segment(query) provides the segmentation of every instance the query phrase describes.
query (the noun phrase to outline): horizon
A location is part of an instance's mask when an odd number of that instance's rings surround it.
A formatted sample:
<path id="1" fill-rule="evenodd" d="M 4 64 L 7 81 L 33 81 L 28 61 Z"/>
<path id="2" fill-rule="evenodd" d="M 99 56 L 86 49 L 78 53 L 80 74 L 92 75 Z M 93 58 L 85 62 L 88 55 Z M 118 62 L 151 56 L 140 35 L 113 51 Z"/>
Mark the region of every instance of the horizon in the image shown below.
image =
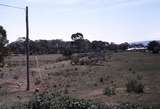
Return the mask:
<path id="1" fill-rule="evenodd" d="M 125 43 L 134 44 L 139 43 L 137 44 L 146 43 L 147 41 L 147 43 L 152 41 L 156 41 L 160 42 L 160 40 L 145 40 L 137 41 L 127 42 L 123 42 L 117 43 L 112 41 L 108 42 L 110 41 L 104 41 L 100 39 L 98 40 L 99 39 L 95 40 L 92 40 L 84 38 L 85 41 L 85 39 L 91 42 L 94 41 L 101 41 L 111 43 L 120 44 Z M 68 41 L 72 41 L 72 39 L 70 40 L 56 39 L 46 39 L 40 38 L 42 39 L 34 39 L 36 40 L 29 39 L 33 41 L 44 40 L 50 41 L 51 40 L 59 40 L 67 42 Z M 11 42 L 10 40 L 9 43 L 16 42 L 18 40 L 20 40 L 18 39 L 23 37 L 18 37 L 17 39 Z M 25 36 L 25 38 L 26 38 L 26 37 Z M 144 44 L 144 45 L 145 45 L 146 44 Z"/>
<path id="2" fill-rule="evenodd" d="M 105 0 L 107 1 L 101 0 L 92 0 L 94 1 L 88 0 L 62 0 L 60 1 L 56 0 L 50 1 L 52 0 L 34 0 L 30 1 L 26 0 L 2 0 L 0 3 L 21 7 L 29 6 L 29 15 L 30 35 L 30 39 L 33 40 L 43 39 L 47 40 L 56 39 L 61 39 L 65 41 L 71 41 L 71 35 L 75 33 L 80 32 L 84 35 L 84 39 L 87 39 L 91 41 L 95 40 L 99 40 L 118 43 L 156 40 L 160 40 L 160 14 L 158 14 L 160 10 L 160 1 L 156 0 L 111 0 L 113 1 Z M 4 28 L 7 32 L 7 39 L 11 42 L 15 41 L 19 37 L 25 37 L 25 11 L 23 10 L 14 9 L 0 6 L 0 16 L 1 18 L 0 23 Z"/>

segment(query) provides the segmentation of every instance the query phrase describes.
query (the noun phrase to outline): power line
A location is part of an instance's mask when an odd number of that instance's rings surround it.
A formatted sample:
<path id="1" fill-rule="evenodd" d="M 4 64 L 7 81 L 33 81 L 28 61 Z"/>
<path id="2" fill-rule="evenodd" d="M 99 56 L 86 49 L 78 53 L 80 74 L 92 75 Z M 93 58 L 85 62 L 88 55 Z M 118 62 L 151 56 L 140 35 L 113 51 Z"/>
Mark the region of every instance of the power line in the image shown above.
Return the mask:
<path id="1" fill-rule="evenodd" d="M 0 6 L 3 6 L 11 8 L 21 9 L 22 11 L 22 9 L 26 11 L 26 54 L 27 68 L 27 91 L 30 90 L 30 81 L 29 68 L 29 27 L 28 14 L 28 6 L 26 6 L 26 8 L 17 7 L 17 6 L 8 5 L 0 3 Z"/>
<path id="2" fill-rule="evenodd" d="M 0 6 L 3 6 L 12 8 L 21 9 L 25 10 L 25 8 L 15 6 L 9 5 L 4 4 L 0 3 Z"/>

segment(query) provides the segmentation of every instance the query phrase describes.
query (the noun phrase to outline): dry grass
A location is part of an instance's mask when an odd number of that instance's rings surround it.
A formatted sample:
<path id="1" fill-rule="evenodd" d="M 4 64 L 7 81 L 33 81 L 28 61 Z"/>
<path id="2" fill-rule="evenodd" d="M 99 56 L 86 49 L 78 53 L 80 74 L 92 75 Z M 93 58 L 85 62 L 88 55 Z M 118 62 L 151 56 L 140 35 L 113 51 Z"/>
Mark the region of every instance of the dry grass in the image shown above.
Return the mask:
<path id="1" fill-rule="evenodd" d="M 160 99 L 160 55 L 155 55 L 146 53 L 142 53 L 134 52 L 136 53 L 124 52 L 118 53 L 106 54 L 106 61 L 103 66 L 89 65 L 71 65 L 70 61 L 61 58 L 61 55 L 44 55 L 38 56 L 39 69 L 36 65 L 35 56 L 31 56 L 31 90 L 31 94 L 37 87 L 41 90 L 51 90 L 57 92 L 57 91 L 63 94 L 79 98 L 90 99 L 96 100 L 102 102 L 114 104 L 119 103 L 125 102 L 142 103 L 148 104 L 149 103 L 159 103 Z M 15 85 L 11 85 L 7 86 L 10 92 L 8 98 L 13 98 L 20 95 L 24 99 L 28 94 L 25 95 L 26 76 L 25 58 L 24 56 L 15 56 L 5 60 L 8 62 L 9 66 L 1 70 L 0 73 L 3 77 L 0 78 L 0 83 L 11 82 L 16 84 L 20 84 L 19 87 Z M 128 93 L 125 86 L 129 77 L 133 77 L 133 76 L 137 77 L 143 82 L 145 86 L 144 93 L 142 94 Z M 103 90 L 107 87 L 112 87 L 113 85 L 115 88 L 115 95 L 109 97 L 104 94 Z M 41 82 L 35 85 L 36 78 L 40 79 Z M 39 78 L 39 72 L 41 72 L 41 78 Z M 19 91 L 24 92 L 22 96 Z M 16 74 L 18 76 L 15 78 Z"/>

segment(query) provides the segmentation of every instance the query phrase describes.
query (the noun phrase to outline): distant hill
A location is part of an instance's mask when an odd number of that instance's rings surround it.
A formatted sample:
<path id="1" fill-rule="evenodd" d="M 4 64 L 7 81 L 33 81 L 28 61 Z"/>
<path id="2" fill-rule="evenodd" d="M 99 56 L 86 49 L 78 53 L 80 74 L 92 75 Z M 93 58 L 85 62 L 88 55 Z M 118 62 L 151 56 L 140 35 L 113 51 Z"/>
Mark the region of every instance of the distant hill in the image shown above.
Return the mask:
<path id="1" fill-rule="evenodd" d="M 147 46 L 150 41 L 153 41 L 151 40 L 149 41 L 142 41 L 132 42 L 129 44 L 144 44 L 142 45 Z M 158 41 L 160 44 L 160 40 L 155 40 Z"/>

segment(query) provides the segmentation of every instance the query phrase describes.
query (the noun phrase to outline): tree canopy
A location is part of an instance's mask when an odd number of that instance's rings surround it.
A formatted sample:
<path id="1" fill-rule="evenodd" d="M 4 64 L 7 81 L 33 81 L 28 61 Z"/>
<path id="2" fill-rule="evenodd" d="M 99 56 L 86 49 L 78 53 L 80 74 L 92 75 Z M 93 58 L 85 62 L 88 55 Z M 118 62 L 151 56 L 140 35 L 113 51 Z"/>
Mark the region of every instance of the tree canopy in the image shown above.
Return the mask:
<path id="1" fill-rule="evenodd" d="M 72 34 L 71 39 L 75 41 L 76 40 L 83 39 L 83 34 L 81 33 L 74 33 L 76 34 Z"/>
<path id="2" fill-rule="evenodd" d="M 159 53 L 160 49 L 160 43 L 157 41 L 152 41 L 150 42 L 149 42 L 148 46 L 148 50 L 151 51 L 153 52 L 151 53 Z"/>
<path id="3" fill-rule="evenodd" d="M 0 27 L 0 66 L 1 68 L 4 64 L 4 58 L 7 54 L 8 53 L 6 47 L 7 42 L 8 43 L 6 31 L 1 25 Z"/>

